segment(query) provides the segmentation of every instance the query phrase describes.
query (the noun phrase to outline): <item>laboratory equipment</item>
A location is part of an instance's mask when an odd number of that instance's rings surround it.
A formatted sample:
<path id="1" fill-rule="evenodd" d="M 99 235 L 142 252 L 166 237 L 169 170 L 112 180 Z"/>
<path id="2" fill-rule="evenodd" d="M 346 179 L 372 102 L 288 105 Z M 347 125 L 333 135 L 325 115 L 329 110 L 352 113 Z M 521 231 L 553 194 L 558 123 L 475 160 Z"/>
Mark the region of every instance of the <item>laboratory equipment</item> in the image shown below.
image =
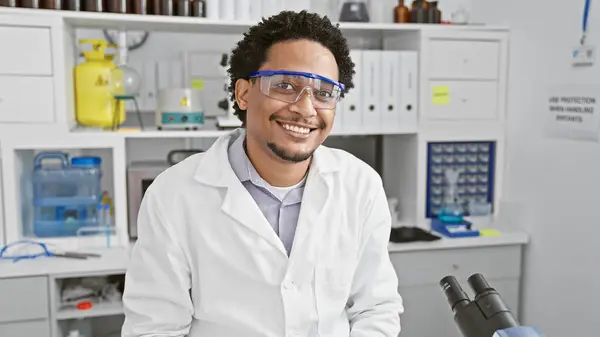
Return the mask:
<path id="1" fill-rule="evenodd" d="M 225 98 L 218 103 L 218 107 L 226 111 L 226 116 L 222 117 L 218 117 L 217 122 L 217 126 L 222 129 L 231 128 L 237 128 L 242 126 L 242 122 L 235 116 L 234 104 L 229 97 L 230 95 L 228 88 L 230 79 L 227 72 L 228 68 L 228 54 L 223 54 L 221 59 L 220 66 L 221 71 L 225 77 L 224 85 L 223 89 L 225 94 Z"/>
<path id="2" fill-rule="evenodd" d="M 463 171 L 459 169 L 455 169 L 447 168 L 444 173 L 447 184 L 444 203 L 438 214 L 438 219 L 446 223 L 463 223 L 463 211 L 459 201 L 457 186 L 460 175 Z"/>
<path id="3" fill-rule="evenodd" d="M 339 21 L 344 22 L 370 22 L 369 11 L 369 1 L 365 0 L 360 0 L 358 1 L 345 1 L 341 6 Z"/>
<path id="4" fill-rule="evenodd" d="M 410 20 L 410 11 L 406 5 L 404 0 L 399 0 L 397 5 L 394 9 L 394 22 L 397 23 L 408 23 Z"/>
<path id="5" fill-rule="evenodd" d="M 140 82 L 141 81 L 140 76 L 136 70 L 125 65 L 120 65 L 111 70 L 109 78 L 109 90 L 114 97 L 118 99 L 131 99 L 135 97 L 139 94 Z"/>
<path id="6" fill-rule="evenodd" d="M 409 14 L 409 19 L 410 23 L 425 23 L 429 22 L 429 3 L 425 0 L 414 0 L 411 5 L 410 13 Z"/>
<path id="7" fill-rule="evenodd" d="M 425 212 L 427 218 L 436 218 L 446 199 L 445 198 L 448 186 L 445 174 L 448 169 L 462 171 L 456 185 L 457 203 L 462 210 L 464 216 L 470 216 L 468 205 L 472 202 L 494 204 L 495 158 L 495 141 L 470 141 L 462 142 L 429 142 L 427 148 L 427 176 Z"/>
<path id="8" fill-rule="evenodd" d="M 193 130 L 197 130 L 204 126 L 204 112 L 201 100 L 201 91 L 188 88 L 172 88 L 168 89 L 163 89 L 159 91 L 155 115 L 155 119 L 158 130 L 166 129 Z"/>
<path id="9" fill-rule="evenodd" d="M 463 7 L 465 6 L 460 5 L 457 11 L 453 12 L 451 15 L 452 24 L 460 24 L 465 25 L 469 23 L 470 15 L 468 11 Z"/>
<path id="10" fill-rule="evenodd" d="M 462 206 L 459 202 L 457 186 L 459 178 L 463 171 L 460 169 L 455 169 L 447 168 L 445 171 L 445 178 L 447 182 L 446 194 L 444 199 L 444 203 L 438 214 L 437 218 L 431 220 L 432 229 L 441 234 L 450 237 L 455 237 L 478 236 L 480 231 L 470 228 L 472 227 L 472 223 L 464 219 L 464 211 Z"/>
<path id="11" fill-rule="evenodd" d="M 81 318 L 76 318 L 69 328 L 69 333 L 68 337 L 93 337 L 92 332 L 93 331 L 91 322 L 89 319 Z"/>
<path id="12" fill-rule="evenodd" d="M 136 111 L 137 118 L 141 128 L 143 128 L 143 123 L 141 118 L 139 106 L 136 98 L 139 94 L 140 82 L 140 76 L 138 72 L 132 68 L 124 64 L 122 64 L 113 69 L 110 73 L 108 86 L 112 96 L 116 101 L 117 111 L 121 110 L 121 108 L 125 106 L 125 101 L 133 101 Z M 119 115 L 115 112 L 112 122 L 111 129 L 116 130 L 121 123 L 119 119 Z"/>
<path id="13" fill-rule="evenodd" d="M 442 14 L 439 8 L 438 7 L 438 1 L 429 1 L 428 4 L 427 23 L 440 24 L 442 20 Z"/>
<path id="14" fill-rule="evenodd" d="M 204 151 L 200 149 L 177 149 L 169 152 L 167 156 L 166 160 L 150 161 L 133 161 L 127 168 L 127 182 L 128 220 L 129 238 L 134 240 L 138 237 L 137 219 L 142 200 L 146 191 L 158 175 L 171 166 L 176 164 L 190 156 Z"/>
<path id="15" fill-rule="evenodd" d="M 446 276 L 440 281 L 440 285 L 444 292 L 450 307 L 453 313 L 454 320 L 459 330 L 464 337 L 543 337 L 545 336 L 538 328 L 529 326 L 520 326 L 519 322 L 513 315 L 510 309 L 505 303 L 499 293 L 492 287 L 488 283 L 484 276 L 478 273 L 472 275 L 468 278 L 468 282 L 475 295 L 474 300 L 471 301 L 454 276 Z"/>
<path id="16" fill-rule="evenodd" d="M 70 163 L 66 154 L 58 152 L 41 152 L 34 159 L 34 167 L 31 173 L 31 178 L 33 189 L 33 205 L 34 209 L 33 232 L 39 237 L 52 237 L 75 236 L 79 228 L 89 226 L 95 226 L 97 222 L 96 206 L 100 202 L 102 194 L 101 187 L 101 157 L 73 157 Z M 47 164 L 50 159 L 58 160 L 60 165 L 51 165 Z"/>
<path id="17" fill-rule="evenodd" d="M 41 257 L 58 257 L 78 259 L 86 259 L 89 257 L 100 257 L 101 255 L 93 253 L 88 253 L 68 251 L 51 250 L 45 243 L 29 240 L 21 240 L 8 244 L 0 249 L 0 259 L 6 259 L 15 262 L 26 259 L 35 259 Z"/>
<path id="18" fill-rule="evenodd" d="M 117 45 L 108 43 L 103 40 L 79 40 L 80 45 L 90 44 L 94 47 L 88 51 L 82 51 L 85 61 L 76 66 L 74 70 L 74 75 L 76 110 L 76 121 L 80 124 L 86 126 L 111 128 L 115 123 L 119 125 L 125 121 L 125 108 L 124 104 L 119 105 L 117 100 L 114 99 L 109 82 L 112 72 L 116 67 L 114 60 L 114 55 L 104 53 L 108 47 L 117 48 Z"/>
<path id="19" fill-rule="evenodd" d="M 442 238 L 419 227 L 413 227 L 401 226 L 403 227 L 392 228 L 390 235 L 390 242 L 399 243 L 412 242 L 423 241 L 427 242 L 434 241 L 441 239 Z"/>

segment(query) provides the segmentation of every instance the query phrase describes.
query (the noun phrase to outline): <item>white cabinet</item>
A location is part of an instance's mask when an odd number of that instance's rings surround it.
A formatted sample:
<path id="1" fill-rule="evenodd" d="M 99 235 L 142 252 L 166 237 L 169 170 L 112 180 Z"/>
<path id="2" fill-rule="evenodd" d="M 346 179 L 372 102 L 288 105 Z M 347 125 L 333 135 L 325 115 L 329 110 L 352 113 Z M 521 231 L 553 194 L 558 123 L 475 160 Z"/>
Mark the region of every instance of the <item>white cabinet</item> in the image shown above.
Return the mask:
<path id="1" fill-rule="evenodd" d="M 57 96 L 55 89 L 55 70 L 53 55 L 53 21 L 47 18 L 8 16 L 0 16 L 0 40 L 2 44 L 0 55 L 0 124 L 29 123 L 47 124 L 55 122 L 55 115 Z"/>
<path id="2" fill-rule="evenodd" d="M 48 296 L 48 285 L 47 277 L 31 277 L 27 278 L 16 278 L 0 279 L 0 299 L 0 324 L 4 323 L 22 321 L 47 319 L 49 317 Z"/>
<path id="3" fill-rule="evenodd" d="M 420 130 L 433 128 L 442 129 L 452 128 L 461 123 L 466 129 L 493 128 L 502 128 L 505 120 L 508 61 L 508 32 L 473 32 L 457 30 L 453 32 L 445 31 L 424 33 L 421 42 L 421 95 Z"/>
<path id="4" fill-rule="evenodd" d="M 429 78 L 436 79 L 461 79 L 484 80 L 494 80 L 498 79 L 500 65 L 499 61 L 500 57 L 500 45 L 499 41 L 483 41 L 440 39 L 434 38 L 429 40 L 429 52 L 427 57 L 429 70 Z"/>
<path id="5" fill-rule="evenodd" d="M 0 41 L 2 41 L 2 53 L 0 53 L 0 74 L 5 75 L 19 75 L 52 76 L 52 66 L 50 27 L 33 27 L 13 26 L 4 24 L 0 17 Z"/>
<path id="6" fill-rule="evenodd" d="M 0 323 L 0 336 L 7 337 L 36 336 L 34 337 L 51 337 L 50 328 L 50 322 L 47 320 L 36 320 L 32 321 L 26 321 L 6 323 Z"/>
<path id="7" fill-rule="evenodd" d="M 50 123 L 54 121 L 54 94 L 53 79 L 49 77 L 9 76 L 0 75 L 0 123 Z"/>
<path id="8" fill-rule="evenodd" d="M 430 104 L 428 112 L 430 120 L 496 120 L 499 116 L 499 109 L 498 102 L 499 96 L 498 83 L 495 81 L 486 81 L 430 80 L 428 91 L 431 97 L 441 90 L 443 94 L 448 96 L 447 101 L 442 104 L 438 104 L 434 103 Z"/>
<path id="9" fill-rule="evenodd" d="M 49 293 L 48 292 L 48 278 L 44 276 L 38 276 L 36 277 L 12 278 L 0 279 L 0 336 L 12 337 L 23 336 L 50 337 Z"/>

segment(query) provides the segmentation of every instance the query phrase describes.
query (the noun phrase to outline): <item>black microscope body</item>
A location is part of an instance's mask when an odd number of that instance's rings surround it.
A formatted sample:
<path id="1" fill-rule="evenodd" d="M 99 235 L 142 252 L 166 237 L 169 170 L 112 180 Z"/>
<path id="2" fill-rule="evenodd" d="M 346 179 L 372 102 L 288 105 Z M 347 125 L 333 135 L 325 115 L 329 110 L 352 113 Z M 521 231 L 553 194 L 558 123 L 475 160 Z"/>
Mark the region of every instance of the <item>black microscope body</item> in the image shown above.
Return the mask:
<path id="1" fill-rule="evenodd" d="M 540 337 L 545 336 L 535 328 L 520 326 L 518 321 L 512 314 L 510 308 L 506 305 L 497 291 L 489 285 L 483 275 L 479 274 L 474 274 L 468 278 L 468 283 L 475 295 L 474 299 L 471 301 L 454 276 L 446 276 L 439 282 L 447 298 L 448 303 L 454 315 L 454 319 L 461 333 L 465 337 Z"/>

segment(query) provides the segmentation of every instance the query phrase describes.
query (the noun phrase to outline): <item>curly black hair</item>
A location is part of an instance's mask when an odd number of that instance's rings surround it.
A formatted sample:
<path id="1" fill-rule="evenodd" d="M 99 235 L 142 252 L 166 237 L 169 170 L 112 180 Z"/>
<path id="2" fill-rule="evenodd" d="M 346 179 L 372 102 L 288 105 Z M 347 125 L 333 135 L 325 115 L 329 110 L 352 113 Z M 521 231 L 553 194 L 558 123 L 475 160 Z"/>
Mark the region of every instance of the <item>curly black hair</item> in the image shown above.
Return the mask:
<path id="1" fill-rule="evenodd" d="M 328 16 L 321 16 L 304 10 L 300 12 L 285 11 L 265 19 L 248 30 L 232 51 L 228 73 L 230 77 L 230 84 L 228 88 L 230 94 L 230 98 L 234 103 L 235 114 L 245 126 L 246 120 L 246 111 L 240 109 L 235 99 L 235 84 L 238 79 L 248 79 L 251 73 L 257 71 L 266 60 L 270 47 L 279 42 L 294 40 L 307 39 L 319 43 L 330 50 L 334 56 L 339 68 L 339 81 L 346 86 L 342 96 L 354 87 L 352 79 L 355 73 L 354 69 L 355 65 L 350 58 L 350 51 L 346 39 L 339 28 L 339 24 L 333 25 Z"/>

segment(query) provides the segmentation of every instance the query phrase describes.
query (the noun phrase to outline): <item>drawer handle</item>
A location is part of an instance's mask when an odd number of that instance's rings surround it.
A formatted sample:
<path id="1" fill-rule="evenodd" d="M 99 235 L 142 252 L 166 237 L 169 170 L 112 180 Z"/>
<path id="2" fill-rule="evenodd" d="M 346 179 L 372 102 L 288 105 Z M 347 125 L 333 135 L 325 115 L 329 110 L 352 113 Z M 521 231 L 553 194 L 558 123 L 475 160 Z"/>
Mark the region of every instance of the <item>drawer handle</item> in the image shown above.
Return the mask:
<path id="1" fill-rule="evenodd" d="M 462 98 L 462 102 L 465 103 L 469 100 L 466 98 Z"/>
<path id="2" fill-rule="evenodd" d="M 456 264 L 453 264 L 452 266 L 453 270 L 458 270 L 459 268 L 460 267 Z"/>
<path id="3" fill-rule="evenodd" d="M 466 59 L 463 59 L 463 63 L 466 63 L 464 64 L 468 63 L 469 59 L 468 58 L 464 58 Z"/>

